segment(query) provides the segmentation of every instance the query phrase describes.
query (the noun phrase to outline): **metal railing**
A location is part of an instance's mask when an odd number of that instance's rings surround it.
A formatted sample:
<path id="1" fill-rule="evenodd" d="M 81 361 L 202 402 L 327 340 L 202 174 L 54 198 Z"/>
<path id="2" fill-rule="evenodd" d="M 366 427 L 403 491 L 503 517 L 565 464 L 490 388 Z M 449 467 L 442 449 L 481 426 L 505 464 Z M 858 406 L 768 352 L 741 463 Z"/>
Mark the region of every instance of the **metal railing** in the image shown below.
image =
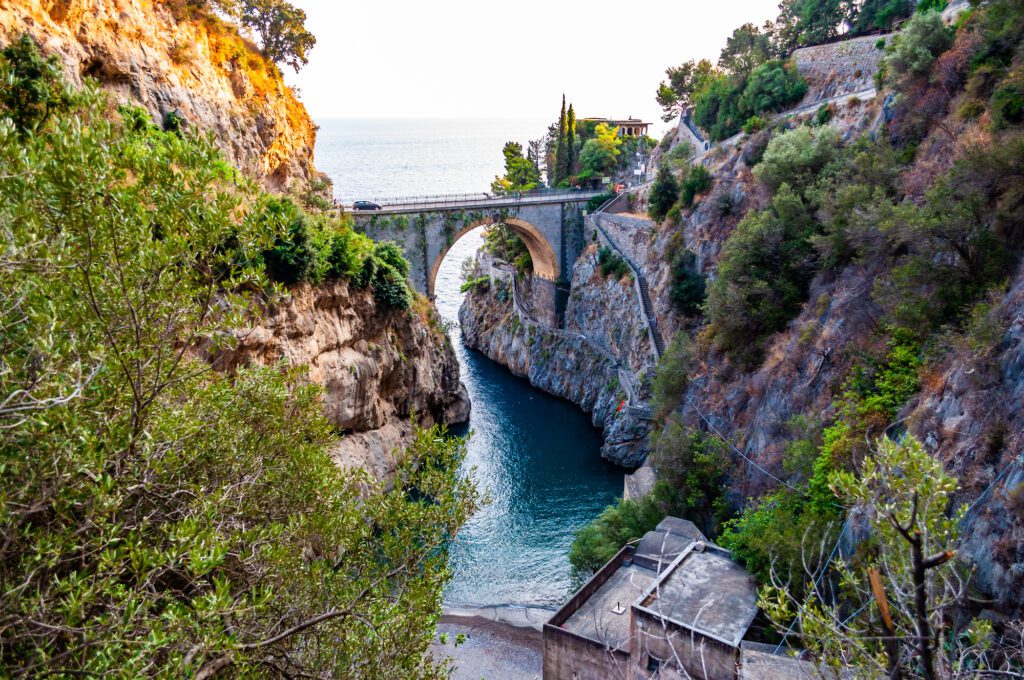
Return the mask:
<path id="1" fill-rule="evenodd" d="M 518 192 L 510 194 L 496 194 L 485 192 L 422 195 L 393 197 L 375 197 L 369 200 L 385 209 L 415 206 L 452 207 L 463 205 L 480 204 L 512 205 L 518 203 L 527 203 L 537 201 L 555 201 L 560 200 L 579 201 L 588 199 L 603 192 L 596 190 L 584 190 L 544 189 L 527 192 Z M 351 209 L 352 201 L 345 201 L 342 205 L 346 209 Z"/>

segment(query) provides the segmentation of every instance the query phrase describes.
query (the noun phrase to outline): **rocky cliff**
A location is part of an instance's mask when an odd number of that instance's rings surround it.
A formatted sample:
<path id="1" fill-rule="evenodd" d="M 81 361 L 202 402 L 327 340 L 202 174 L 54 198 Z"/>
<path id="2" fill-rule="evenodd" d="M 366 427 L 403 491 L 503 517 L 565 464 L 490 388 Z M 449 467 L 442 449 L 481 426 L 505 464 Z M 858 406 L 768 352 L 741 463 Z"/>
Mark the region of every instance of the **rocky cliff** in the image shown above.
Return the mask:
<path id="1" fill-rule="evenodd" d="M 0 4 L 0 45 L 28 32 L 45 51 L 62 59 L 69 81 L 79 86 L 89 76 L 120 100 L 146 108 L 158 124 L 173 112 L 182 117 L 185 125 L 212 132 L 224 153 L 236 166 L 270 190 L 302 192 L 325 183 L 312 165 L 316 129 L 303 106 L 285 85 L 277 69 L 265 61 L 253 44 L 243 39 L 232 26 L 186 2 L 165 0 L 6 0 Z"/>
<path id="2" fill-rule="evenodd" d="M 464 387 L 459 383 L 459 367 L 452 348 L 434 310 L 423 302 L 413 311 L 398 311 L 381 308 L 368 290 L 354 289 L 346 282 L 335 281 L 312 287 L 305 283 L 291 289 L 287 298 L 266 309 L 259 324 L 237 333 L 237 347 L 212 359 L 216 367 L 227 371 L 239 365 L 271 365 L 279 362 L 307 366 L 309 380 L 324 387 L 324 412 L 343 436 L 332 454 L 344 467 L 361 467 L 384 479 L 394 470 L 398 453 L 410 440 L 413 416 L 422 424 L 465 422 L 470 408 Z"/>
<path id="3" fill-rule="evenodd" d="M 602 276 L 597 268 L 596 244 L 591 244 L 578 259 L 573 271 L 572 292 L 566 308 L 564 328 L 552 330 L 523 319 L 515 310 L 510 292 L 510 284 L 494 275 L 490 286 L 476 288 L 468 294 L 459 314 L 465 344 L 481 352 L 544 391 L 572 402 L 591 414 L 593 423 L 604 430 L 603 457 L 624 467 L 637 467 L 648 453 L 647 435 L 650 424 L 628 409 L 629 394 L 620 380 L 620 366 L 636 374 L 648 368 L 644 360 L 650 352 L 633 341 L 642 326 L 642 320 L 628 302 L 634 294 L 629 277 L 618 279 Z M 523 293 L 530 294 L 528 283 Z"/>

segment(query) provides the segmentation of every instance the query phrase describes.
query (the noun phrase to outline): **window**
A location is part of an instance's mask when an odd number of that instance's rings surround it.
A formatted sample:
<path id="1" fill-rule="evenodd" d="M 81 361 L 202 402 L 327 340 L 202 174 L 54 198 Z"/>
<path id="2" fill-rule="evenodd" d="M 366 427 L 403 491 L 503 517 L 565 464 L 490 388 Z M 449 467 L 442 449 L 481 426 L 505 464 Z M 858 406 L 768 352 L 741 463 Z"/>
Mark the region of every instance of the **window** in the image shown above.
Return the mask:
<path id="1" fill-rule="evenodd" d="M 662 661 L 652 656 L 648 656 L 647 669 L 649 671 L 659 671 Z"/>

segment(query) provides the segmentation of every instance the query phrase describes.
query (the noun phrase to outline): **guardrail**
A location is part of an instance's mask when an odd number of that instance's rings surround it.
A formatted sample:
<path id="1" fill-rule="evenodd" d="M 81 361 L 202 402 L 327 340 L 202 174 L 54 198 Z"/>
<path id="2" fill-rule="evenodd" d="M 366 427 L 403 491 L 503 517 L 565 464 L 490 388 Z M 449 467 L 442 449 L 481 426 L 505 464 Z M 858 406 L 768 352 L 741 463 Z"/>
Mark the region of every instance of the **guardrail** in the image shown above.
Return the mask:
<path id="1" fill-rule="evenodd" d="M 535 200 L 542 200 L 546 201 L 559 199 L 580 200 L 588 199 L 603 192 L 596 190 L 573 190 L 555 189 L 505 194 L 494 194 L 487 192 L 390 197 L 376 197 L 367 200 L 384 208 L 420 205 L 428 205 L 443 207 L 492 202 L 498 203 L 517 202 L 529 202 Z M 346 201 L 342 203 L 345 209 L 351 209 L 352 201 Z"/>

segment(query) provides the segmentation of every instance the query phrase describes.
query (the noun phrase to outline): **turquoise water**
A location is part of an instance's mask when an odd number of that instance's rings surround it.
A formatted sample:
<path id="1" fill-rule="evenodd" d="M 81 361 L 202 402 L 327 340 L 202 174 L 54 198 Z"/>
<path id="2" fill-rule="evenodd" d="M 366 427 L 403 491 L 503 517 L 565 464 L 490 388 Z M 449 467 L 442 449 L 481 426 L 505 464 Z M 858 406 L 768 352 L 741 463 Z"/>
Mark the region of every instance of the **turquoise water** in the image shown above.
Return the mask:
<path id="1" fill-rule="evenodd" d="M 459 534 L 452 550 L 453 579 L 444 597 L 449 605 L 475 606 L 505 604 L 554 608 L 566 599 L 572 582 L 567 554 L 574 532 L 622 493 L 623 471 L 600 459 L 601 436 L 586 414 L 572 404 L 543 393 L 479 353 L 463 347 L 457 326 L 451 333 L 463 378 L 473 404 L 467 458 L 462 474 L 472 474 L 493 502 L 480 511 Z M 501 169 L 501 147 L 507 139 L 526 140 L 543 132 L 544 125 L 527 121 L 323 121 L 317 148 L 317 165 L 335 179 L 335 195 L 347 200 L 377 196 L 482 191 Z M 438 272 L 436 305 L 444 318 L 457 322 L 461 262 L 475 252 L 483 239 L 479 229 L 464 236 L 452 248 Z"/>

